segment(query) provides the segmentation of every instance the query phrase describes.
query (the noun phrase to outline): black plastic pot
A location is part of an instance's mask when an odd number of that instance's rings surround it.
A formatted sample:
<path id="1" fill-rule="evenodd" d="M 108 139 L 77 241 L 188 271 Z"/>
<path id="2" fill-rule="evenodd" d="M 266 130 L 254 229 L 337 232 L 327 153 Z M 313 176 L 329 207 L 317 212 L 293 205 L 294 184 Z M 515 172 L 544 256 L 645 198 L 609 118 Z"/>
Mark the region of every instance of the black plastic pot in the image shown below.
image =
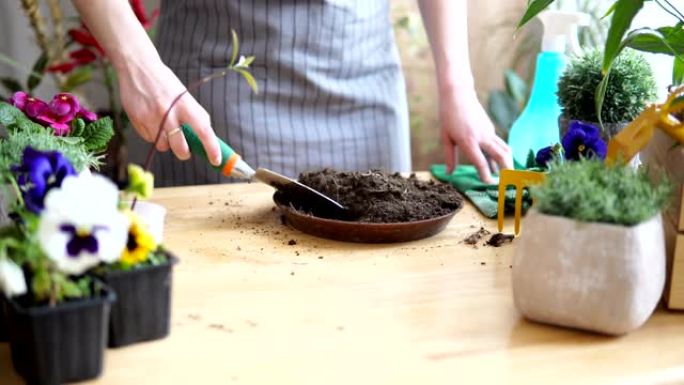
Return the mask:
<path id="1" fill-rule="evenodd" d="M 108 346 L 113 348 L 126 346 L 135 343 L 160 339 L 165 337 L 169 334 L 170 326 L 172 275 L 173 265 L 179 260 L 167 253 L 168 261 L 165 265 L 154 266 L 128 271 L 118 271 L 105 273 L 98 276 L 117 293 L 117 301 L 112 307 L 109 326 L 109 339 Z"/>
<path id="2" fill-rule="evenodd" d="M 8 300 L 6 308 L 11 352 L 14 369 L 30 385 L 56 385 L 64 383 L 82 381 L 98 377 L 102 373 L 103 355 L 106 347 L 107 329 L 110 308 L 116 297 L 112 290 L 104 288 L 99 297 L 63 303 L 53 307 L 43 306 L 31 307 L 25 306 L 21 297 Z"/>

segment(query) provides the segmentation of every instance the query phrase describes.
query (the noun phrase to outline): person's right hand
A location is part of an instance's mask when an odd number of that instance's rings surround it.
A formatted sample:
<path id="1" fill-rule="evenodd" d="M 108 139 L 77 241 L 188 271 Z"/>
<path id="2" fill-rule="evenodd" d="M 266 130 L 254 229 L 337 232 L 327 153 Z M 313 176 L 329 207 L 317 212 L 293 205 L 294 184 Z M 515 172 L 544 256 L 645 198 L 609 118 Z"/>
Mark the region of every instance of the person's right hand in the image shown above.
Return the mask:
<path id="1" fill-rule="evenodd" d="M 186 89 L 182 83 L 168 67 L 159 61 L 156 65 L 138 65 L 130 62 L 123 68 L 119 68 L 118 75 L 122 107 L 126 112 L 133 126 L 142 138 L 151 143 L 155 140 L 160 125 L 165 113 L 175 98 Z M 187 160 L 190 156 L 189 148 L 182 134 L 178 129 L 183 122 L 189 124 L 197 134 L 204 146 L 210 163 L 214 165 L 219 165 L 221 161 L 221 154 L 218 142 L 211 125 L 210 116 L 191 94 L 186 93 L 173 107 L 164 125 L 160 139 L 156 146 L 158 150 L 164 152 L 170 148 L 178 159 Z"/>

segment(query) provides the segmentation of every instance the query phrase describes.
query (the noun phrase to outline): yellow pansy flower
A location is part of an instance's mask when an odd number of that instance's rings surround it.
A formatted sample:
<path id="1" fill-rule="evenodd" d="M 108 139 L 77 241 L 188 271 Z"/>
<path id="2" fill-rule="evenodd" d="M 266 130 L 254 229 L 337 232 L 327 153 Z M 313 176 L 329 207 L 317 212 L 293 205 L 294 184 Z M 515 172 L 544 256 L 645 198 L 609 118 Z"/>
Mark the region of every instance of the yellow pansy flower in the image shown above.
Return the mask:
<path id="1" fill-rule="evenodd" d="M 146 224 L 141 219 L 138 215 L 133 212 L 129 211 L 126 214 L 130 221 L 130 225 L 128 233 L 128 241 L 119 261 L 125 265 L 132 266 L 144 262 L 149 258 L 150 254 L 156 250 L 158 246 L 148 229 Z"/>

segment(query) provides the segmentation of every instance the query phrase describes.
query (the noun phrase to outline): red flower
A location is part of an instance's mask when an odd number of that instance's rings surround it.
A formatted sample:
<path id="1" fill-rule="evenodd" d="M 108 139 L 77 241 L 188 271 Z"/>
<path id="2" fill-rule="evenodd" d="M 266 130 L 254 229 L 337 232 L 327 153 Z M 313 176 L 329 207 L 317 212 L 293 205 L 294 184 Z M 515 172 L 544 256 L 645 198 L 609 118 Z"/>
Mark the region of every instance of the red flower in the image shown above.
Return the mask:
<path id="1" fill-rule="evenodd" d="M 69 36 L 76 42 L 86 47 L 93 47 L 97 49 L 104 56 L 104 49 L 100 45 L 95 38 L 90 32 L 85 25 L 82 24 L 80 29 L 72 29 L 68 31 Z"/>
<path id="2" fill-rule="evenodd" d="M 85 65 L 89 64 L 93 62 L 97 59 L 97 55 L 91 50 L 87 48 L 83 48 L 71 52 L 69 55 L 75 64 L 80 65 Z"/>
<path id="3" fill-rule="evenodd" d="M 69 55 L 72 60 L 68 62 L 60 63 L 55 64 L 48 67 L 46 71 L 50 72 L 69 73 L 77 67 L 89 64 L 97 59 L 97 55 L 93 51 L 88 48 L 82 48 L 71 52 Z"/>
<path id="4" fill-rule="evenodd" d="M 65 63 L 60 63 L 52 65 L 47 67 L 46 71 L 53 73 L 68 73 L 72 71 L 76 66 L 75 63 L 71 62 L 63 62 Z"/>
<path id="5" fill-rule="evenodd" d="M 159 9 L 154 9 L 150 15 L 147 14 L 144 4 L 142 0 L 130 0 L 130 4 L 137 18 L 146 30 L 150 28 L 159 15 Z"/>

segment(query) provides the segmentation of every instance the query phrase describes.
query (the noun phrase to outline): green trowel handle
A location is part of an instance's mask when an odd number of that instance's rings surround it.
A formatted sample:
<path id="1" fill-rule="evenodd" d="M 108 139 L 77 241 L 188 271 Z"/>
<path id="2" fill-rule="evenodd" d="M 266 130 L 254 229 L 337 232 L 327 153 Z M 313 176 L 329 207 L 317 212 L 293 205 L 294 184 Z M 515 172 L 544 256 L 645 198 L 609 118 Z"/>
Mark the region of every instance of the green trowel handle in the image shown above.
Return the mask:
<path id="1" fill-rule="evenodd" d="M 210 164 L 204 147 L 201 141 L 190 125 L 184 123 L 181 125 L 181 129 L 190 149 L 191 153 L 200 157 L 209 163 L 212 168 L 226 176 L 230 176 L 236 163 L 237 163 L 240 157 L 229 145 L 219 138 L 218 139 L 222 158 L 219 166 L 215 166 Z"/>

